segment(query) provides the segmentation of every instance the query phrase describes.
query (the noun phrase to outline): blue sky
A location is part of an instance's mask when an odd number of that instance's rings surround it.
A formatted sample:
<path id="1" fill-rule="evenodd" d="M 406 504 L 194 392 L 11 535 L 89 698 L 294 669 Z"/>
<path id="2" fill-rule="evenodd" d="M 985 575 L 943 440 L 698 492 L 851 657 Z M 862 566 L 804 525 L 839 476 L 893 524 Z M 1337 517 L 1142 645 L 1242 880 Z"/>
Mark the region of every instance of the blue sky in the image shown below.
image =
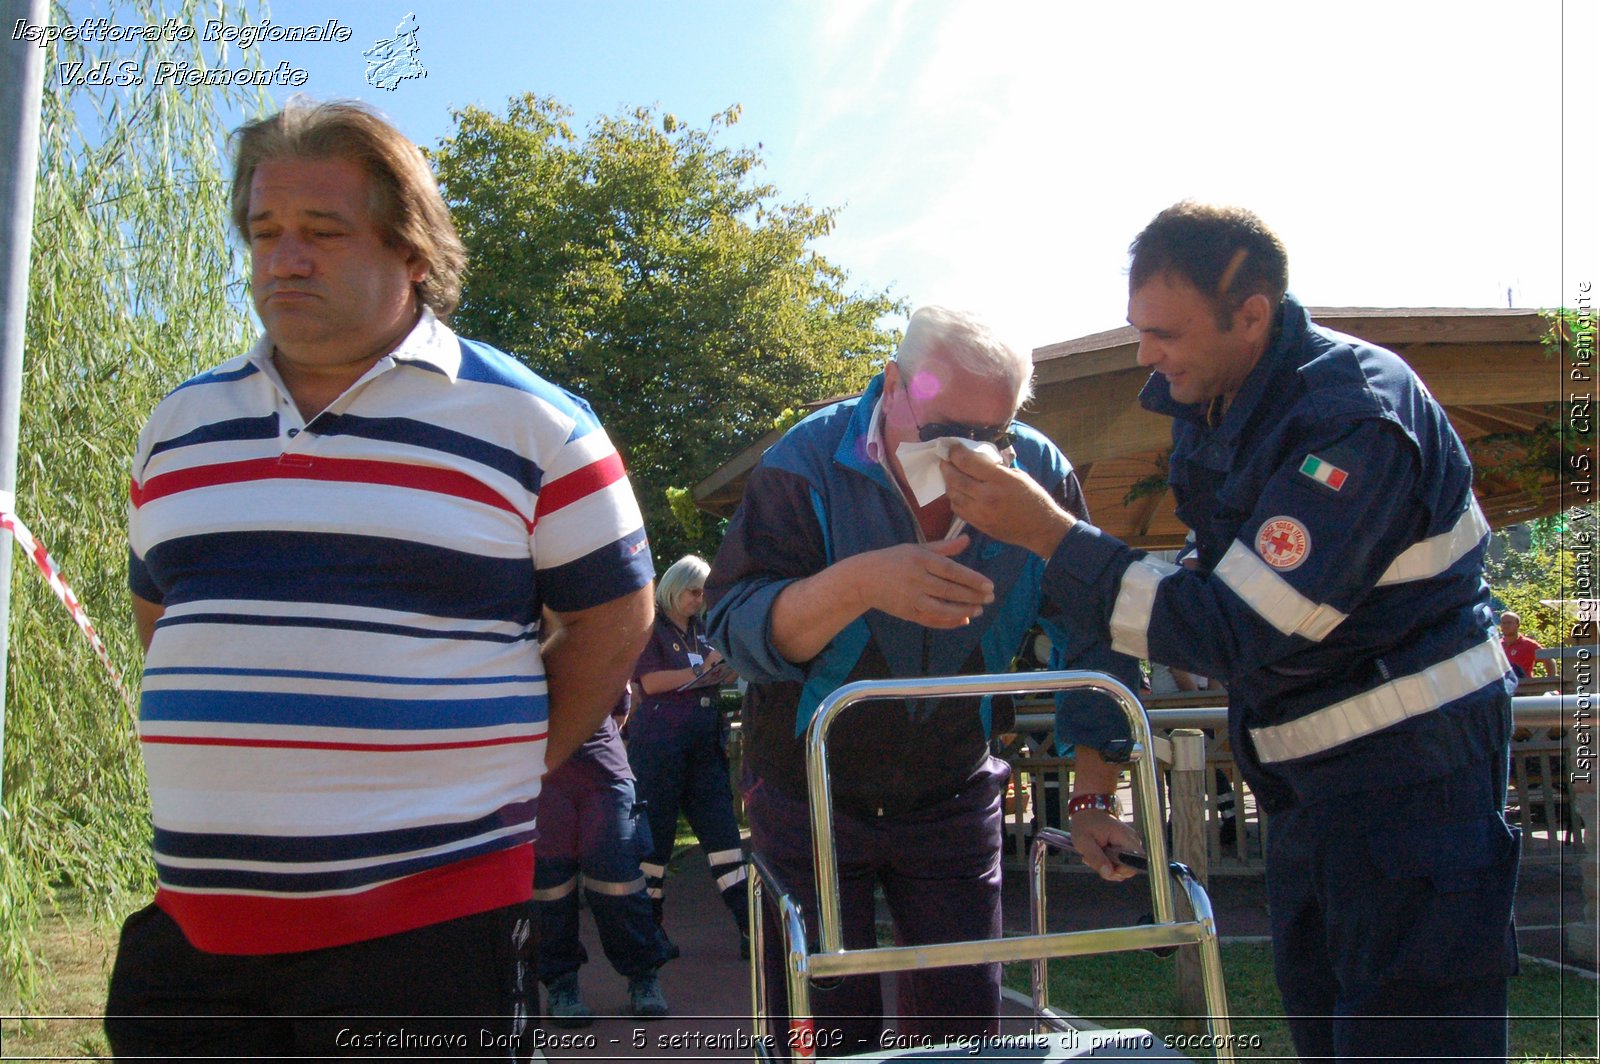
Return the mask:
<path id="1" fill-rule="evenodd" d="M 1580 0 L 1287 3 L 1041 3 L 952 0 L 536 0 L 532 2 L 275 0 L 270 18 L 281 26 L 339 20 L 353 31 L 349 43 L 258 44 L 266 67 L 285 61 L 310 73 L 304 89 L 317 97 L 361 97 L 381 107 L 418 143 L 432 144 L 451 130 L 450 109 L 473 103 L 497 110 L 522 91 L 554 96 L 575 108 L 577 125 L 639 105 L 655 105 L 699 126 L 734 102 L 743 113 L 724 141 L 762 147 L 765 174 L 785 199 L 843 208 L 836 231 L 819 246 L 863 289 L 887 288 L 915 303 L 942 302 L 974 309 L 1020 346 L 1034 347 L 1121 325 L 1126 308 L 1125 262 L 1127 242 L 1160 208 L 1189 195 L 1255 208 L 1286 239 L 1294 291 L 1316 305 L 1487 306 L 1571 304 L 1580 280 L 1598 281 L 1595 51 L 1599 5 Z M 363 53 L 414 12 L 425 76 L 387 91 L 366 84 Z"/>

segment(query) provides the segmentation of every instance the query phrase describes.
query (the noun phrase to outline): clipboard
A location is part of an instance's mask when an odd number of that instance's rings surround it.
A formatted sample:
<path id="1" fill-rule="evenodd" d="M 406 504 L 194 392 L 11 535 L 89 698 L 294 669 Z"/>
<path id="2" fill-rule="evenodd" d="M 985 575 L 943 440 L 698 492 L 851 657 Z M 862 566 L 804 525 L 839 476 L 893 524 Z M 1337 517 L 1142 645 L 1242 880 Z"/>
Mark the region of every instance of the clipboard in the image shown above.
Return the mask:
<path id="1" fill-rule="evenodd" d="M 711 687 L 719 687 L 727 683 L 732 683 L 737 677 L 736 672 L 727 661 L 723 659 L 692 680 L 674 689 L 675 692 L 683 692 Z"/>

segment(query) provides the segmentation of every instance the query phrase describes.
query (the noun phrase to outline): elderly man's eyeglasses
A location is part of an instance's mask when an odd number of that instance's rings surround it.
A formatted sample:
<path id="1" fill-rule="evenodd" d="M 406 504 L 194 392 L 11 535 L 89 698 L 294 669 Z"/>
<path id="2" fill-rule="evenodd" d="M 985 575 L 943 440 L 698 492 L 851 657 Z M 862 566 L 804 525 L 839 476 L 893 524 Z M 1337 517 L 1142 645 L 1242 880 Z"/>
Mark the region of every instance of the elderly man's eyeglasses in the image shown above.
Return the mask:
<path id="1" fill-rule="evenodd" d="M 908 390 L 902 380 L 902 387 L 913 422 L 917 426 L 919 441 L 928 442 L 945 437 L 957 437 L 990 444 L 1003 451 L 1013 443 L 1009 423 L 998 426 L 977 425 L 958 422 L 931 422 L 923 425 L 918 419 Z"/>

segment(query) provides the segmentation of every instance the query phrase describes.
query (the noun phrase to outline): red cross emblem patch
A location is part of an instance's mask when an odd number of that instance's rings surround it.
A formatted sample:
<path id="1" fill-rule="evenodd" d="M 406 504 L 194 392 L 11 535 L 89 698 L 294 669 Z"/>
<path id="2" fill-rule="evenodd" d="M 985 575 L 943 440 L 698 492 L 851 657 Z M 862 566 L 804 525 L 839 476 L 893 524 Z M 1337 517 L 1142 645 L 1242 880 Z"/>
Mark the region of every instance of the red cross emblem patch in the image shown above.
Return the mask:
<path id="1" fill-rule="evenodd" d="M 1294 570 L 1304 562 L 1309 553 L 1310 545 L 1309 535 L 1304 526 L 1292 518 L 1281 516 L 1266 521 L 1259 530 L 1255 546 L 1257 551 L 1270 567 L 1282 571 Z"/>

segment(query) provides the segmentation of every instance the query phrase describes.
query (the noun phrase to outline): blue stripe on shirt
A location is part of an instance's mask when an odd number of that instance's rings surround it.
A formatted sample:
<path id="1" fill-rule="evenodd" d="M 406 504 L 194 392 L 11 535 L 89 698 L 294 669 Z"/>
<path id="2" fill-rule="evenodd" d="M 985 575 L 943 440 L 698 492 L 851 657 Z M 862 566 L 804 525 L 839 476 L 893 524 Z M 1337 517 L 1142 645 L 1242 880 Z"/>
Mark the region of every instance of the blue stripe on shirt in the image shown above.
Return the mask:
<path id="1" fill-rule="evenodd" d="M 158 852 L 156 863 L 159 879 L 165 885 L 181 888 L 272 892 L 276 894 L 293 894 L 357 888 L 367 886 L 505 849 L 537 838 L 537 831 L 530 825 L 527 830 L 447 852 L 363 867 L 322 872 L 280 873 L 252 870 L 176 867 L 163 863 Z"/>
<path id="2" fill-rule="evenodd" d="M 502 352 L 478 342 L 461 339 L 461 364 L 458 374 L 460 379 L 509 387 L 535 396 L 575 420 L 567 442 L 577 439 L 601 428 L 588 403 L 574 394 L 540 377 L 526 366 Z"/>
<path id="3" fill-rule="evenodd" d="M 322 414 L 307 429 L 324 437 L 345 435 L 423 448 L 463 458 L 501 473 L 514 480 L 528 492 L 538 494 L 544 474 L 535 463 L 512 450 L 460 432 L 411 418 L 371 418 L 354 415 L 338 415 Z"/>
<path id="4" fill-rule="evenodd" d="M 128 553 L 129 559 L 129 589 L 137 597 L 156 604 L 162 604 L 163 593 L 155 583 L 144 561 L 138 557 L 130 546 Z"/>
<path id="5" fill-rule="evenodd" d="M 491 698 L 403 700 L 389 698 L 214 690 L 146 690 L 141 695 L 140 720 L 261 724 L 419 732 L 444 729 L 456 730 L 517 724 L 543 725 L 547 718 L 547 697 L 533 694 Z M 425 742 L 423 735 L 408 737 Z"/>
<path id="6" fill-rule="evenodd" d="M 148 549 L 144 560 L 156 585 L 165 590 L 167 606 L 209 600 L 262 600 L 338 604 L 466 619 L 506 621 L 521 625 L 532 624 L 539 615 L 532 558 L 494 558 L 418 542 L 378 536 L 276 530 L 213 533 L 169 539 Z"/>
<path id="7" fill-rule="evenodd" d="M 169 614 L 157 622 L 158 629 L 172 625 L 193 624 L 213 624 L 270 627 L 297 627 L 398 635 L 422 639 L 463 640 L 509 644 L 537 640 L 537 630 L 531 628 L 519 633 L 445 629 L 313 616 L 280 616 L 218 611 L 187 613 L 174 616 Z"/>
<path id="8" fill-rule="evenodd" d="M 201 385 L 234 382 L 250 376 L 260 371 L 255 363 L 247 361 L 243 366 L 231 371 L 210 370 L 197 375 L 177 386 L 169 395 L 190 387 Z"/>
<path id="9" fill-rule="evenodd" d="M 151 457 L 165 451 L 189 446 L 246 440 L 274 439 L 278 436 L 280 427 L 277 413 L 272 413 L 262 417 L 239 418 L 207 424 L 175 437 L 154 443 L 148 452 Z"/>
<path id="10" fill-rule="evenodd" d="M 510 803 L 483 817 L 466 821 L 342 835 L 300 836 L 183 832 L 155 828 L 154 847 L 157 854 L 166 858 L 225 859 L 305 863 L 366 858 L 433 848 L 534 820 L 537 800 Z"/>
<path id="11" fill-rule="evenodd" d="M 641 528 L 616 541 L 570 562 L 538 571 L 538 585 L 545 604 L 557 612 L 570 612 L 603 604 L 647 586 L 654 579 L 654 568 L 645 532 Z"/>

